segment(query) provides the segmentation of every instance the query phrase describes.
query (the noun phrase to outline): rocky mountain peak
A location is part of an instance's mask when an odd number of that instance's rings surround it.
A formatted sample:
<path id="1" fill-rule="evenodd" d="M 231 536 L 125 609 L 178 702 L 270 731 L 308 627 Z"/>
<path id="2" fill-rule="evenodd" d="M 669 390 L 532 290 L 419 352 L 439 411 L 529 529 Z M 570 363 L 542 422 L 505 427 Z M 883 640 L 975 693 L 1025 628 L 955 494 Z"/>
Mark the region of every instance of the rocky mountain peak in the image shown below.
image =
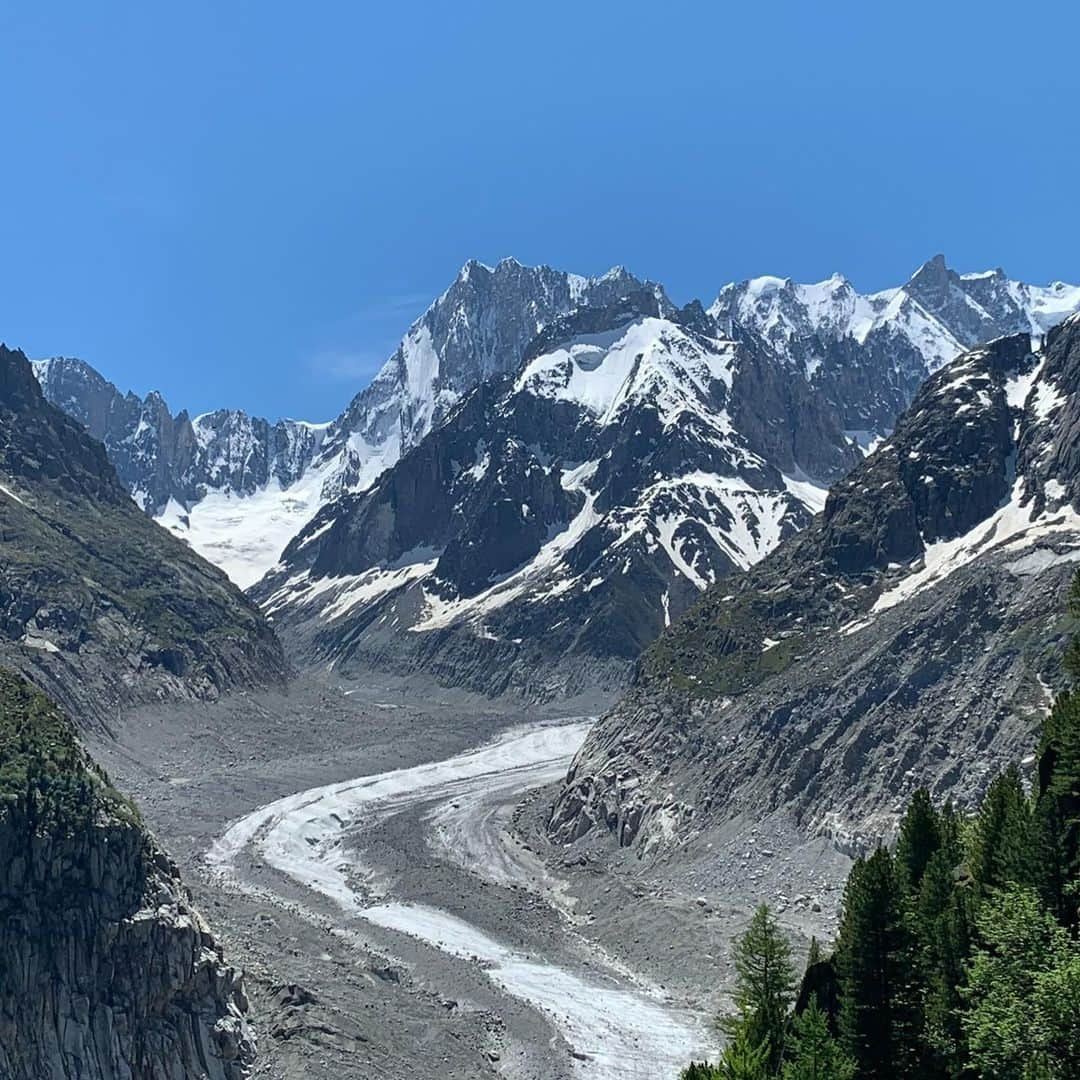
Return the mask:
<path id="1" fill-rule="evenodd" d="M 699 304 L 676 312 L 645 282 L 553 316 L 523 349 L 515 372 L 483 382 L 367 490 L 331 501 L 292 542 L 275 569 L 253 592 L 300 653 L 347 670 L 359 660 L 422 667 L 488 691 L 511 688 L 531 696 L 548 697 L 624 679 L 635 654 L 708 585 L 737 567 L 752 564 L 784 537 L 806 525 L 825 494 L 806 474 L 832 479 L 858 459 L 833 414 L 798 376 L 781 368 L 766 347 L 724 339 Z"/>
<path id="2" fill-rule="evenodd" d="M 174 416 L 160 396 L 125 395 L 78 361 L 45 361 L 36 369 L 48 397 L 82 422 L 105 446 L 121 478 L 138 503 L 246 587 L 276 563 L 286 545 L 329 499 L 365 489 L 449 416 L 480 383 L 510 377 L 538 352 L 618 311 L 666 320 L 704 338 L 731 338 L 745 345 L 744 387 L 755 369 L 764 375 L 756 384 L 787 416 L 804 383 L 832 409 L 851 446 L 869 446 L 886 434 L 925 378 L 976 342 L 1023 330 L 1040 335 L 1080 304 L 1080 289 L 1027 286 L 996 273 L 957 275 L 937 255 L 900 288 L 863 296 L 840 273 L 810 286 L 782 277 L 761 277 L 724 287 L 708 312 L 694 302 L 678 312 L 661 287 L 617 266 L 593 279 L 507 258 L 490 267 L 472 259 L 412 326 L 374 380 L 328 425 L 285 420 L 274 423 L 233 410 L 216 410 L 192 421 L 184 410 Z M 787 469 L 798 459 L 816 477 L 832 476 L 837 456 L 831 436 L 811 437 L 804 426 L 793 439 L 774 423 L 756 421 L 744 394 L 736 407 L 755 444 Z M 781 407 L 779 370 L 787 367 L 800 373 Z M 670 388 L 679 377 L 674 366 L 664 379 Z M 768 366 L 758 361 L 765 351 L 772 355 Z"/>

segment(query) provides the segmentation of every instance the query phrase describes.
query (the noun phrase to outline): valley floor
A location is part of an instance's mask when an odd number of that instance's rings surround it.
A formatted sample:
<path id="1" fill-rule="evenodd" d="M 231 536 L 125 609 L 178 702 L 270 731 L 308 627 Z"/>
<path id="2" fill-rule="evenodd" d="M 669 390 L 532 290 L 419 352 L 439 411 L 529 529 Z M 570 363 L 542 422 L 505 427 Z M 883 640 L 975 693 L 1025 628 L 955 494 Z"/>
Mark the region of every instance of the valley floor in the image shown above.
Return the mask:
<path id="1" fill-rule="evenodd" d="M 716 1050 L 711 1025 L 729 978 L 729 946 L 759 899 L 779 903 L 793 932 L 828 934 L 846 861 L 825 845 L 798 845 L 773 823 L 744 824 L 648 863 L 598 837 L 568 850 L 550 846 L 542 830 L 555 787 L 602 701 L 587 700 L 527 711 L 431 686 L 408 685 L 375 675 L 362 685 L 304 678 L 283 694 L 237 695 L 213 705 L 159 706 L 120 720 L 114 739 L 95 739 L 90 750 L 139 804 L 148 823 L 176 858 L 202 910 L 225 944 L 229 961 L 245 967 L 260 1051 L 257 1075 L 269 1078 L 474 1078 L 637 1080 L 675 1076 L 679 1062 Z"/>

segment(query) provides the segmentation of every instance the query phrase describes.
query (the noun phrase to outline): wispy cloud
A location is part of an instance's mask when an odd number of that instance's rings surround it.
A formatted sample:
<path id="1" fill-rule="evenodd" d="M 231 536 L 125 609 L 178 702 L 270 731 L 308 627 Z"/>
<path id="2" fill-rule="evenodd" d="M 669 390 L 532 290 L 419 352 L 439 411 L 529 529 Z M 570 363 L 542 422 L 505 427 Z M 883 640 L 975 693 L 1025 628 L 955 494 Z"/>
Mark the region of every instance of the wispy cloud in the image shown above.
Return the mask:
<path id="1" fill-rule="evenodd" d="M 387 320 L 394 319 L 404 319 L 409 322 L 423 311 L 433 299 L 430 295 L 418 292 L 373 298 L 360 304 L 351 317 L 353 319 Z"/>
<path id="2" fill-rule="evenodd" d="M 312 374 L 327 381 L 340 382 L 370 381 L 392 352 L 392 347 L 384 349 L 329 349 L 321 351 L 310 358 L 309 365 Z"/>
<path id="3" fill-rule="evenodd" d="M 348 383 L 357 388 L 370 381 L 394 351 L 409 326 L 426 308 L 432 299 L 428 294 L 416 292 L 367 298 L 344 317 L 323 329 L 321 336 L 326 344 L 312 350 L 307 365 L 314 377 L 327 382 Z"/>

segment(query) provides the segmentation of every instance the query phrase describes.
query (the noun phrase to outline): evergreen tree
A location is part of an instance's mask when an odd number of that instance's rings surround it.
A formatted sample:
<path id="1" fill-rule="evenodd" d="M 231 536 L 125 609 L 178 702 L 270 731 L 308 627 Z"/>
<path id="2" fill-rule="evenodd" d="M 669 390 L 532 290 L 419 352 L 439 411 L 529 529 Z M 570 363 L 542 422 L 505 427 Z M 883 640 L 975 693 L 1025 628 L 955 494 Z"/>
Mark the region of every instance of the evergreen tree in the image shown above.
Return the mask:
<path id="1" fill-rule="evenodd" d="M 791 1039 L 790 1058 L 784 1065 L 782 1073 L 783 1080 L 852 1080 L 856 1070 L 855 1062 L 843 1051 L 839 1043 L 830 1030 L 827 1016 L 813 1000 L 804 1012 L 793 1020 Z"/>
<path id="2" fill-rule="evenodd" d="M 717 1068 L 705 1062 L 699 1063 L 692 1062 L 680 1075 L 680 1080 L 718 1080 L 720 1074 Z"/>
<path id="3" fill-rule="evenodd" d="M 1069 822 L 1065 818 L 1067 802 L 1051 792 L 1045 792 L 1037 798 L 1032 815 L 1031 829 L 1032 841 L 1032 883 L 1038 890 L 1043 903 L 1064 925 L 1074 924 L 1075 907 L 1070 883 L 1075 877 Z"/>
<path id="4" fill-rule="evenodd" d="M 795 981 L 790 945 L 769 908 L 763 905 L 756 910 L 744 935 L 734 945 L 734 957 L 737 979 L 734 997 L 737 1012 L 735 1016 L 722 1022 L 722 1027 L 733 1037 L 745 1035 L 746 1046 L 765 1048 L 765 1061 L 769 1074 L 778 1071 L 782 1059 L 788 1012 L 793 1000 Z"/>
<path id="5" fill-rule="evenodd" d="M 1080 634 L 1073 634 L 1070 638 L 1063 659 L 1063 667 L 1074 683 L 1080 683 Z M 1067 605 L 1069 613 L 1075 618 L 1080 618 L 1080 570 L 1073 577 L 1070 588 Z"/>
<path id="6" fill-rule="evenodd" d="M 928 790 L 920 787 L 914 794 L 901 824 L 895 855 L 896 864 L 900 882 L 909 895 L 917 894 L 926 867 L 931 858 L 939 849 L 942 841 L 940 819 L 932 804 Z"/>
<path id="7" fill-rule="evenodd" d="M 894 862 L 888 851 L 880 847 L 870 858 L 857 861 L 850 872 L 844 895 L 840 937 L 836 956 L 841 995 L 839 1026 L 844 1048 L 856 1062 L 861 1080 L 890 1080 L 912 1074 L 917 1024 L 912 978 L 913 953 L 909 931 L 905 928 Z"/>
<path id="8" fill-rule="evenodd" d="M 971 1005 L 963 1017 L 972 1064 L 981 1075 L 999 1080 L 1031 1080 L 1035 1075 L 1050 1080 L 1073 1080 L 1080 1060 L 1080 945 L 1041 905 L 1037 892 L 1022 886 L 1008 886 L 981 905 L 976 920 L 980 944 L 974 952 L 969 971 L 969 984 L 965 990 Z"/>
<path id="9" fill-rule="evenodd" d="M 947 851 L 944 847 L 932 857 L 925 870 L 914 912 L 914 923 L 918 944 L 919 979 L 922 989 L 923 1057 L 924 1073 L 954 1075 L 960 1070 L 965 1054 L 960 1012 L 964 1004 L 960 989 L 964 981 L 965 967 L 971 948 L 971 889 L 958 887 Z"/>
<path id="10" fill-rule="evenodd" d="M 777 1074 L 769 1065 L 769 1044 L 765 1041 L 754 1042 L 748 1025 L 743 1025 L 735 1031 L 725 1049 L 715 1073 L 716 1080 L 769 1080 Z"/>
<path id="11" fill-rule="evenodd" d="M 1008 883 L 1029 883 L 1033 878 L 1032 856 L 1033 840 L 1030 810 L 1017 766 L 1012 765 L 991 784 L 981 805 L 972 839 L 971 872 L 984 891 L 1001 887 Z"/>
<path id="12" fill-rule="evenodd" d="M 941 811 L 939 817 L 939 824 L 941 843 L 941 848 L 951 868 L 955 868 L 960 864 L 964 855 L 963 834 L 963 820 L 957 811 L 951 798 L 948 798 Z"/>
<path id="13" fill-rule="evenodd" d="M 1044 724 L 1039 760 L 1039 794 L 1033 825 L 1037 884 L 1047 901 L 1067 924 L 1074 927 L 1079 923 L 1077 885 L 1080 875 L 1080 693 L 1074 690 L 1058 696 Z"/>

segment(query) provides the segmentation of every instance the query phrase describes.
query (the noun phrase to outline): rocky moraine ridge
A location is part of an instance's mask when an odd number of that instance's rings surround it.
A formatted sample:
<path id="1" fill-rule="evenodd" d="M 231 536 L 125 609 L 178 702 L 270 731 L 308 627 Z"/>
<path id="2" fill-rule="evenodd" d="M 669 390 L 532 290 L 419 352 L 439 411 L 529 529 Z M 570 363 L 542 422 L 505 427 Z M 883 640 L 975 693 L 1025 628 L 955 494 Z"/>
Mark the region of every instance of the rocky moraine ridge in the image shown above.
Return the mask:
<path id="1" fill-rule="evenodd" d="M 641 852 L 668 850 L 737 818 L 781 814 L 807 835 L 828 835 L 849 850 L 889 834 L 912 789 L 926 783 L 936 799 L 974 800 L 1005 763 L 1027 754 L 1059 676 L 1061 648 L 1070 628 L 1063 598 L 1080 549 L 1080 316 L 1050 332 L 1034 352 L 1029 334 L 1003 338 L 963 355 L 926 382 L 886 443 L 831 490 L 823 515 L 756 566 L 717 585 L 643 655 L 632 690 L 596 727 L 575 760 L 549 823 L 552 835 L 565 843 L 598 830 Z"/>
<path id="2" fill-rule="evenodd" d="M 0 670 L 0 993 L 0 1074 L 7 1080 L 237 1080 L 248 1075 L 255 1048 L 245 1018 L 247 1005 L 240 974 L 225 963 L 219 946 L 191 903 L 174 866 L 143 828 L 136 810 L 115 790 L 78 745 L 71 723 L 36 689 L 16 675 Z"/>

